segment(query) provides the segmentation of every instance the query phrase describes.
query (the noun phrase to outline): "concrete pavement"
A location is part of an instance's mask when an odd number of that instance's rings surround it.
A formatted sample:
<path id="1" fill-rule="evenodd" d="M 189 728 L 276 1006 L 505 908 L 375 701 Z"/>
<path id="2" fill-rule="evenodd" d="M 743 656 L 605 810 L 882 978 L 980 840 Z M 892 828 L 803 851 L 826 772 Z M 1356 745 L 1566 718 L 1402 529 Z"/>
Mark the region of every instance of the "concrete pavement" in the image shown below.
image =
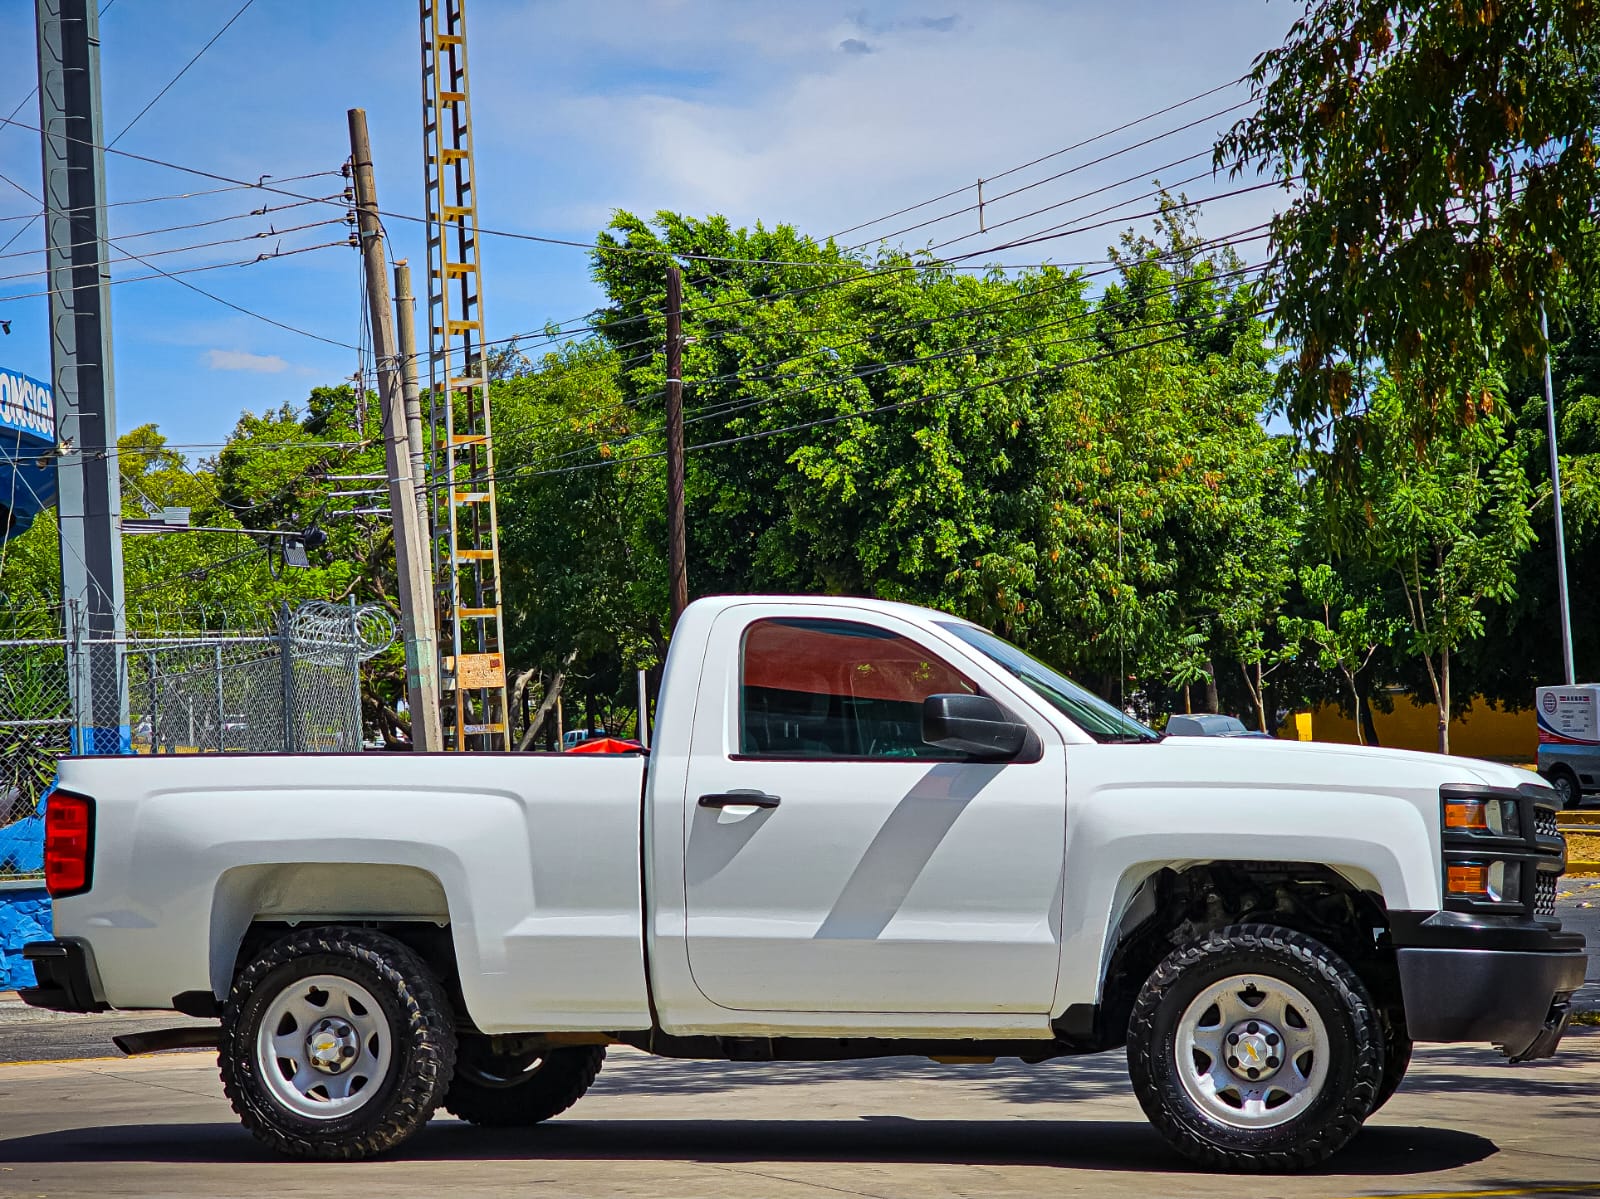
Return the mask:
<path id="1" fill-rule="evenodd" d="M 355 1164 L 292 1163 L 270 1157 L 238 1127 L 222 1096 L 211 1054 L 185 1053 L 134 1061 L 95 1060 L 0 1067 L 0 1196 L 200 1196 L 372 1194 L 387 1196 L 578 1194 L 589 1196 L 864 1196 L 903 1199 L 951 1196 L 1279 1196 L 1289 1199 L 1353 1196 L 1600 1195 L 1600 1144 L 1593 1135 L 1600 1088 L 1600 1029 L 1573 1035 L 1555 1061 L 1510 1068 L 1489 1050 L 1423 1049 L 1402 1091 L 1345 1152 L 1317 1175 L 1244 1179 L 1191 1172 L 1148 1127 L 1131 1096 L 1120 1054 L 1041 1065 L 945 1066 L 910 1060 L 831 1064 L 773 1065 L 672 1062 L 615 1049 L 593 1092 L 563 1118 L 526 1132 L 487 1132 L 442 1117 L 393 1159 Z"/>
<path id="2" fill-rule="evenodd" d="M 530 1190 L 590 1196 L 870 1196 L 1238 1196 L 1322 1199 L 1349 1196 L 1600 1196 L 1600 1028 L 1576 1028 L 1555 1060 L 1512 1067 L 1487 1048 L 1421 1048 L 1403 1089 L 1346 1151 L 1316 1176 L 1239 1179 L 1191 1172 L 1147 1126 L 1130 1091 L 1120 1053 L 1040 1065 L 942 1066 L 915 1059 L 786 1065 L 672 1062 L 615 1048 L 593 1092 L 563 1118 L 522 1133 L 486 1132 L 441 1116 L 398 1156 L 380 1162 L 333 1165 L 283 1162 L 269 1155 L 239 1128 L 221 1093 L 213 1054 L 189 1052 L 133 1060 L 104 1058 L 111 1034 L 186 1023 L 174 1015 L 71 1017 L 38 1012 L 0 995 L 0 1058 L 19 1064 L 0 1066 L 0 1196 L 201 1196 L 379 1194 L 386 1196 L 511 1195 Z M 1563 920 L 1600 946 L 1600 883 L 1569 879 L 1558 902 Z M 1600 1011 L 1600 958 L 1593 958 L 1585 1002 Z"/>

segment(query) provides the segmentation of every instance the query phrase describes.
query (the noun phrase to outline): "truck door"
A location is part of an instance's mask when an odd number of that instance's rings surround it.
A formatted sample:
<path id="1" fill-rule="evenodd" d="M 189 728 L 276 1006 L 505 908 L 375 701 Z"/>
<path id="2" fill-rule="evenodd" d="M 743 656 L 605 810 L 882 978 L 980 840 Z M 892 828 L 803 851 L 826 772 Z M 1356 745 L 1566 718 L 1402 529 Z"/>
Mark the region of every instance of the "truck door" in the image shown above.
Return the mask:
<path id="1" fill-rule="evenodd" d="M 689 970 L 705 998 L 724 1008 L 755 1011 L 1032 1013 L 1049 1011 L 1057 973 L 1065 814 L 1064 748 L 1059 735 L 1035 714 L 1014 713 L 1034 727 L 1042 746 L 1004 765 L 966 760 L 920 740 L 922 701 L 931 694 L 982 691 L 976 670 L 952 664 L 960 651 L 929 649 L 916 626 L 864 613 L 861 620 L 777 614 L 753 619 L 754 605 L 721 613 L 709 644 L 732 647 L 706 660 L 686 787 L 685 893 Z"/>

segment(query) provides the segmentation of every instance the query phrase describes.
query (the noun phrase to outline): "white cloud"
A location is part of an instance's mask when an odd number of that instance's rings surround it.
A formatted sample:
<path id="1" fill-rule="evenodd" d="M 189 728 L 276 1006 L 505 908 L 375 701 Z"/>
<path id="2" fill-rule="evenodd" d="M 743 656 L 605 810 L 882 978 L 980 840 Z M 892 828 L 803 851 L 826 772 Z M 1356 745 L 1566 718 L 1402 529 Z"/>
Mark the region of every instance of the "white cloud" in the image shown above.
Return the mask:
<path id="1" fill-rule="evenodd" d="M 211 349 L 206 352 L 206 364 L 211 370 L 228 371 L 241 371 L 257 373 L 276 374 L 288 369 L 289 364 L 285 359 L 276 355 L 263 355 L 233 350 Z"/>

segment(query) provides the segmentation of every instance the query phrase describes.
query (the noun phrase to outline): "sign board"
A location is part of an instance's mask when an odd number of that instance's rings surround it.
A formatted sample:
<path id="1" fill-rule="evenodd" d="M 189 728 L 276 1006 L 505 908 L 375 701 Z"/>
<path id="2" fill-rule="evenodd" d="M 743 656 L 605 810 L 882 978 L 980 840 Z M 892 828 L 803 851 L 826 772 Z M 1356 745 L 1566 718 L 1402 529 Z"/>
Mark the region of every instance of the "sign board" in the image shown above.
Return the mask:
<path id="1" fill-rule="evenodd" d="M 1597 721 L 1597 713 L 1600 709 L 1600 685 L 1590 684 L 1570 687 L 1558 686 L 1537 688 L 1535 706 L 1540 744 L 1600 745 L 1600 725 Z"/>
<path id="2" fill-rule="evenodd" d="M 0 535 L 18 535 L 26 530 L 40 511 L 55 504 L 57 481 L 53 454 L 58 440 L 51 386 L 20 373 L 0 367 Z"/>
<path id="3" fill-rule="evenodd" d="M 56 427 L 51 386 L 21 374 L 0 367 L 0 446 L 15 448 L 16 439 L 12 434 L 19 434 L 47 448 L 56 444 Z"/>

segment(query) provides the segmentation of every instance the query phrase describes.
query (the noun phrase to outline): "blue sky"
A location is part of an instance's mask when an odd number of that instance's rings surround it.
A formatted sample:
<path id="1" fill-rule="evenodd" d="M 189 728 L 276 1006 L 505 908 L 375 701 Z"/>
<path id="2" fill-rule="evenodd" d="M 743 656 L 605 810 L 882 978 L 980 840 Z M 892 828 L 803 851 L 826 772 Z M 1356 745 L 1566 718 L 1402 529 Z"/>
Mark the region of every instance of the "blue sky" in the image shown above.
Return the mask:
<path id="1" fill-rule="evenodd" d="M 740 224 L 785 222 L 823 236 L 1001 171 L 1241 75 L 1300 11 L 1292 0 L 961 0 L 947 5 L 851 0 L 469 0 L 469 33 L 482 226 L 587 242 L 617 208 L 724 214 Z M 118 149 L 239 179 L 336 171 L 348 153 L 346 108 L 368 109 L 381 202 L 388 211 L 421 213 L 420 54 L 412 0 L 259 0 L 117 145 Z M 350 377 L 357 352 L 287 332 L 219 305 L 131 263 L 114 264 L 113 304 L 118 425 L 124 430 L 152 421 L 198 456 L 227 436 L 240 412 L 301 401 L 310 387 Z M 127 246 L 174 271 L 341 238 L 342 223 L 206 248 L 185 247 L 341 217 L 339 208 L 315 203 L 248 218 L 254 209 L 293 201 L 251 189 L 140 204 L 127 202 L 223 186 L 197 176 L 111 154 L 107 169 L 113 238 L 208 220 L 218 224 L 128 240 Z M 106 131 L 112 137 L 222 25 L 243 0 L 113 0 L 101 22 Z M 356 251 L 339 246 L 249 266 L 185 274 L 195 286 L 335 342 L 356 343 L 360 300 Z M 582 315 L 598 302 L 583 251 L 492 237 L 484 239 L 485 308 L 492 339 Z M 0 365 L 49 379 L 46 309 L 42 291 L 42 233 L 35 222 L 0 256 L 0 317 L 13 323 L 0 342 Z M 988 207 L 991 223 L 1160 166 L 1208 146 L 1220 119 Z M 0 117 L 35 85 L 32 3 L 0 0 Z M 1240 89 L 1007 179 L 1026 183 L 1211 112 L 1245 95 Z M 38 194 L 40 166 L 37 134 L 0 126 L 0 172 Z M 1217 235 L 1263 219 L 1274 192 L 1214 204 L 1202 226 Z M 1079 261 L 1102 255 L 1115 227 L 1053 242 L 1027 256 Z M 0 180 L 0 244 L 19 232 L 37 206 Z M 389 221 L 393 256 L 409 258 L 423 290 L 421 226 Z M 970 216 L 906 235 L 913 246 L 973 231 Z M 1148 189 L 1147 181 L 1060 210 L 1065 220 Z M 308 198 L 335 194 L 343 183 L 331 175 L 283 185 Z M 1186 186 L 1192 197 L 1238 185 L 1208 179 Z M 1167 183 L 1204 169 L 1196 162 L 1161 174 Z M 36 126 L 37 100 L 28 100 L 15 119 Z M 917 213 L 912 220 L 970 202 L 969 196 Z M 894 222 L 872 226 L 849 240 L 893 231 Z"/>

